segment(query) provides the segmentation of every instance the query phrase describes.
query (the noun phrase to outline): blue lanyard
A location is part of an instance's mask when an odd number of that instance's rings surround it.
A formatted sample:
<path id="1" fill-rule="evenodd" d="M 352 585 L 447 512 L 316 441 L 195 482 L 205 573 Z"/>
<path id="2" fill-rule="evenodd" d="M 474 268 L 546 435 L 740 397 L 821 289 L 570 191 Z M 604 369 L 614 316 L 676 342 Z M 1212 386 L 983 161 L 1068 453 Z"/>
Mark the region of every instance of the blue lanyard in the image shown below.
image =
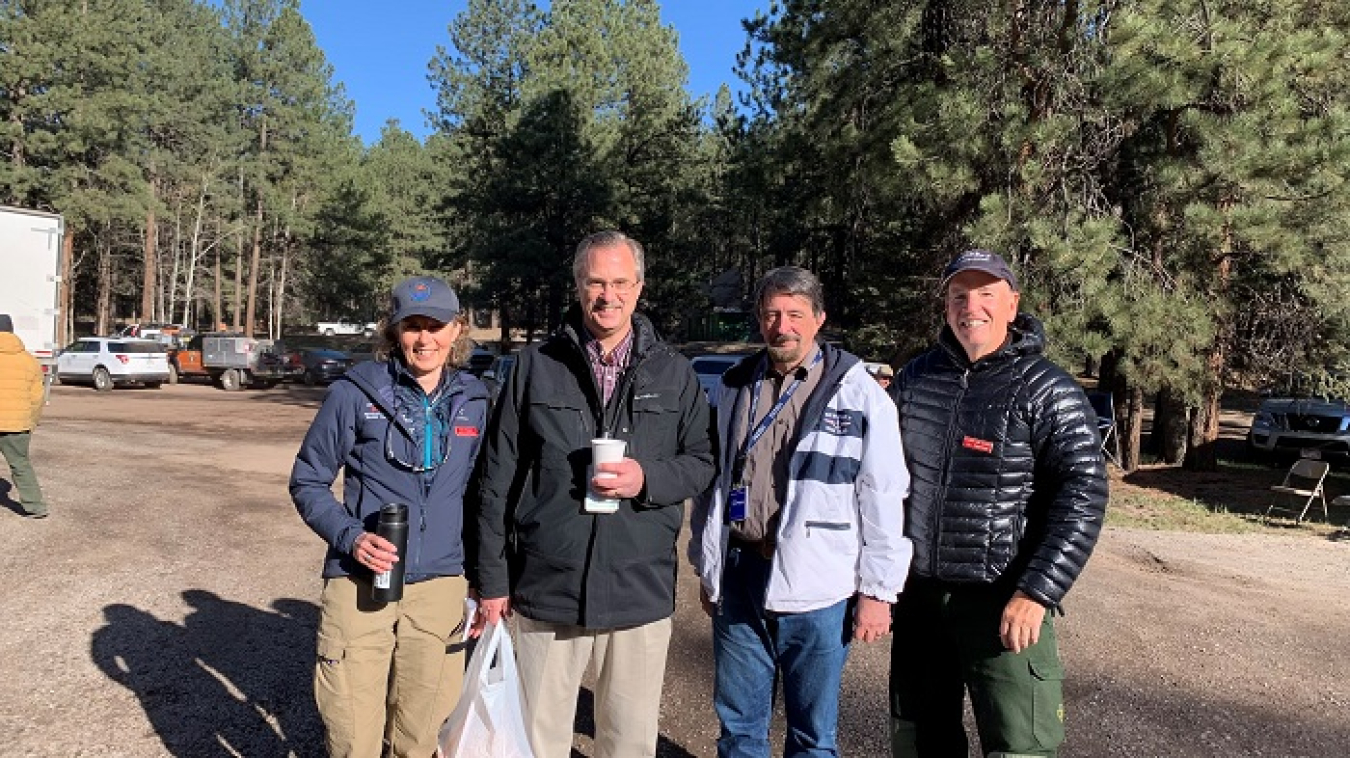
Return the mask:
<path id="1" fill-rule="evenodd" d="M 804 380 L 798 375 L 789 386 L 780 395 L 776 402 L 747 436 L 736 457 L 733 469 L 733 486 L 739 486 L 750 450 L 764 435 L 790 400 L 792 396 Z M 763 381 L 767 368 L 767 356 L 759 365 L 754 383 L 747 421 L 752 424 L 756 414 Z M 822 361 L 823 351 L 818 350 L 807 371 Z"/>

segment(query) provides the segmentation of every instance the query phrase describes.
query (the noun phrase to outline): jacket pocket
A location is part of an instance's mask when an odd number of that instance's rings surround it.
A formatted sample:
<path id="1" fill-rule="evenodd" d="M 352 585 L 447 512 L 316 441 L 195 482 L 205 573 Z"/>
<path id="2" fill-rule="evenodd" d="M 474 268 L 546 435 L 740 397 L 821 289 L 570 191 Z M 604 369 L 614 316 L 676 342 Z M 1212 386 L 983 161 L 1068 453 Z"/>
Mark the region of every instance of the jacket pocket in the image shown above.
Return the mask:
<path id="1" fill-rule="evenodd" d="M 848 522 L 822 521 L 818 520 L 807 520 L 804 525 L 808 532 L 813 529 L 821 529 L 831 531 L 848 531 L 852 529 L 852 524 Z"/>
<path id="2" fill-rule="evenodd" d="M 574 611 L 580 607 L 580 597 L 582 566 L 578 563 L 526 547 L 518 558 L 514 597 L 516 602 L 526 608 L 543 608 Z"/>
<path id="3" fill-rule="evenodd" d="M 631 446 L 630 457 L 650 456 L 655 457 L 664 457 L 675 454 L 673 442 L 678 438 L 680 409 L 676 403 L 677 396 L 671 391 L 658 392 L 640 392 L 634 398 L 632 405 L 633 428 L 630 432 Z"/>
<path id="4" fill-rule="evenodd" d="M 540 463 L 545 469 L 571 469 L 577 451 L 589 446 L 589 435 L 586 419 L 587 410 L 584 405 L 568 397 L 540 399 L 532 402 L 529 409 L 529 426 L 541 443 Z"/>
<path id="5" fill-rule="evenodd" d="M 677 571 L 677 562 L 673 552 L 664 556 L 645 556 L 616 562 L 611 577 L 610 594 L 619 613 L 640 612 L 657 617 L 668 613 L 674 601 L 674 589 Z"/>

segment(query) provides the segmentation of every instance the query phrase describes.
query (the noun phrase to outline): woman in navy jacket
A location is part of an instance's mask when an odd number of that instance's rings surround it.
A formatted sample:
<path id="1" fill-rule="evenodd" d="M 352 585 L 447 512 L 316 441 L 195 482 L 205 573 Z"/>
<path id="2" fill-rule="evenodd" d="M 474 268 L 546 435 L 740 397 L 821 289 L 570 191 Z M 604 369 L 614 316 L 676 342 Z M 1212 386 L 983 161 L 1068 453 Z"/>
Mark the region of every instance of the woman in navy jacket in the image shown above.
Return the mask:
<path id="1" fill-rule="evenodd" d="M 438 729 L 454 708 L 462 683 L 463 655 L 453 644 L 462 627 L 466 593 L 463 498 L 480 443 L 487 410 L 487 391 L 480 381 L 458 368 L 468 357 L 467 323 L 454 292 L 440 278 L 416 277 L 394 286 L 377 361 L 359 364 L 332 385 L 297 454 L 290 482 L 291 497 L 305 522 L 327 543 L 314 684 L 330 755 L 375 758 L 382 756 L 425 758 L 435 752 Z M 409 541 L 403 554 L 375 532 L 379 509 L 389 503 L 406 504 L 409 512 Z M 396 560 L 404 565 L 405 587 L 402 600 L 380 604 L 371 599 L 373 575 L 390 569 Z M 332 483 L 343 470 L 342 502 L 333 494 Z"/>

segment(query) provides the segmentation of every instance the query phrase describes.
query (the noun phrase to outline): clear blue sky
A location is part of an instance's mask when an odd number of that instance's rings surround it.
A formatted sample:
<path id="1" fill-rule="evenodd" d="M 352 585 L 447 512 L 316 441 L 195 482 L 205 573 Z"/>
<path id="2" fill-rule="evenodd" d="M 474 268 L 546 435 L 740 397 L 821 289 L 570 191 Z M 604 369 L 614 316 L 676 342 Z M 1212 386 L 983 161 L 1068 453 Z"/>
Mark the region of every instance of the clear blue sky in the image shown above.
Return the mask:
<path id="1" fill-rule="evenodd" d="M 448 23 L 465 8 L 465 0 L 390 0 L 372 5 L 368 0 L 303 0 L 302 10 L 314 30 L 318 43 L 335 70 L 335 79 L 345 85 L 347 94 L 356 104 L 355 129 L 367 144 L 377 140 L 382 125 L 390 118 L 398 118 L 402 127 L 421 138 L 429 132 L 421 111 L 435 106 L 435 95 L 426 79 L 427 66 L 438 44 L 449 46 Z M 744 47 L 745 35 L 739 19 L 753 16 L 758 8 L 767 11 L 769 0 L 667 0 L 662 3 L 662 20 L 678 32 L 681 50 L 690 67 L 689 90 L 694 97 L 713 94 L 724 81 L 737 90 L 739 82 L 731 71 L 737 53 Z"/>

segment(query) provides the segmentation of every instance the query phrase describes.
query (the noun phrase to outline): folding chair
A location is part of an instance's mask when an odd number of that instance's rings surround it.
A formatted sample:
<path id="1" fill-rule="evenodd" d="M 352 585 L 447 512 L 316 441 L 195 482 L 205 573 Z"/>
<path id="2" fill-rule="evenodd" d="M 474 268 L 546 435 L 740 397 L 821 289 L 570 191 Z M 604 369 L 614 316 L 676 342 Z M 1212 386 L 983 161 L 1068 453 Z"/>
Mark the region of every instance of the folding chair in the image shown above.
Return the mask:
<path id="1" fill-rule="evenodd" d="M 1120 467 L 1120 452 L 1116 421 L 1114 415 L 1113 393 L 1105 391 L 1094 391 L 1087 394 L 1093 409 L 1097 417 L 1097 423 L 1103 454 L 1118 467 Z"/>
<path id="2" fill-rule="evenodd" d="M 1272 501 L 1265 514 L 1265 519 L 1268 523 L 1271 513 L 1275 511 L 1298 514 L 1294 521 L 1297 526 L 1304 519 L 1314 500 L 1320 500 L 1324 514 L 1324 519 L 1328 518 L 1327 503 L 1323 487 L 1323 481 L 1330 468 L 1328 462 L 1299 458 L 1286 474 L 1282 483 L 1271 487 Z M 1282 496 L 1302 500 L 1302 506 L 1283 507 L 1278 504 Z"/>

